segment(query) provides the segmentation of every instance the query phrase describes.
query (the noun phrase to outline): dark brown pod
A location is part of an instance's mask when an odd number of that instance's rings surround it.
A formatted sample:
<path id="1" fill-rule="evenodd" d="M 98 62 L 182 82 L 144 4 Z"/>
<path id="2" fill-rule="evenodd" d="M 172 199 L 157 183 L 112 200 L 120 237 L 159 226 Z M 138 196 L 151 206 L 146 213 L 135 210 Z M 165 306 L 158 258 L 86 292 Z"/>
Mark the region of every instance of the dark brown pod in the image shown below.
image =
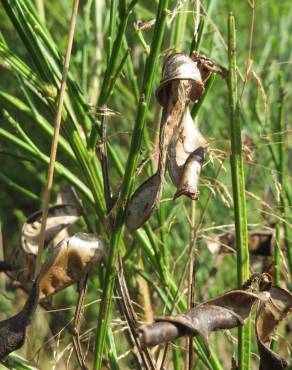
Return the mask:
<path id="1" fill-rule="evenodd" d="M 31 322 L 33 316 L 37 307 L 39 299 L 39 285 L 37 280 L 33 285 L 31 291 L 24 307 L 19 313 L 12 317 L 8 319 L 4 320 L 0 322 L 0 359 L 2 359 L 10 353 L 20 348 L 24 344 L 26 332 L 26 328 Z"/>
<path id="2" fill-rule="evenodd" d="M 189 96 L 190 100 L 195 101 L 199 99 L 204 91 L 204 87 L 200 72 L 198 68 L 196 63 L 188 56 L 182 53 L 176 53 L 169 56 L 166 61 L 163 68 L 163 76 L 159 86 L 156 92 L 156 97 L 161 106 L 165 106 L 166 105 L 169 93 L 168 92 L 168 84 L 176 80 L 189 80 L 192 84 L 192 88 Z"/>
<path id="3" fill-rule="evenodd" d="M 260 300 L 266 301 L 269 297 L 269 292 L 260 292 L 256 294 L 247 292 L 242 290 L 234 290 L 196 306 L 187 313 L 174 316 L 157 317 L 154 324 L 141 326 L 139 330 L 141 342 L 146 346 L 152 346 L 175 339 L 182 336 L 193 336 L 200 335 L 208 348 L 208 339 L 211 332 L 223 329 L 230 329 L 236 327 L 241 326 L 250 314 L 253 305 Z"/>

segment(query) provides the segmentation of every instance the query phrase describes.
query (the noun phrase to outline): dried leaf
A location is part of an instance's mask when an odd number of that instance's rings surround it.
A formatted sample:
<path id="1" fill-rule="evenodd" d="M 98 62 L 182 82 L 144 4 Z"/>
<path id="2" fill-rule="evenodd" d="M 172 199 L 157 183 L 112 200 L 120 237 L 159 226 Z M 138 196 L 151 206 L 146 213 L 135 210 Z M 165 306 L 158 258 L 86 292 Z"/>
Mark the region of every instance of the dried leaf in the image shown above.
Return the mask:
<path id="1" fill-rule="evenodd" d="M 234 290 L 196 306 L 187 313 L 174 316 L 158 317 L 153 325 L 145 325 L 140 328 L 140 336 L 144 345 L 149 346 L 153 346 L 183 336 L 193 336 L 200 335 L 208 347 L 208 337 L 212 331 L 223 329 L 230 329 L 242 325 L 249 315 L 253 306 L 259 299 L 266 301 L 269 297 L 269 292 L 261 292 L 256 294 L 240 290 Z"/>
<path id="2" fill-rule="evenodd" d="M 6 356 L 10 353 L 20 348 L 24 343 L 26 331 L 26 327 L 29 325 L 37 307 L 38 302 L 39 298 L 39 284 L 38 280 L 33 284 L 31 292 L 22 311 L 10 318 L 0 322 L 0 360 Z"/>
<path id="3" fill-rule="evenodd" d="M 259 306 L 256 317 L 256 322 L 255 326 L 258 345 L 261 361 L 260 366 L 260 370 L 279 370 L 287 368 L 288 364 L 287 361 L 271 350 L 269 347 L 271 343 L 273 335 L 279 323 L 292 311 L 292 294 L 286 290 L 278 287 L 272 286 L 269 292 L 271 297 L 268 301 L 262 302 Z"/>
<path id="4" fill-rule="evenodd" d="M 45 245 L 47 246 L 56 236 L 61 230 L 76 222 L 81 215 L 79 210 L 75 207 L 71 205 L 63 204 L 61 205 L 56 205 L 49 208 L 47 221 L 46 226 L 46 230 Z M 24 251 L 29 254 L 37 255 L 38 248 L 39 236 L 41 225 L 41 221 L 42 211 L 39 211 L 29 216 L 26 222 L 23 227 L 22 231 L 21 244 Z"/>
<path id="5" fill-rule="evenodd" d="M 73 236 L 65 239 L 49 251 L 48 255 L 45 262 L 40 271 L 40 300 L 44 299 L 53 294 L 76 282 L 89 271 L 93 264 L 100 261 L 105 256 L 105 248 L 103 242 L 94 235 L 78 233 Z"/>

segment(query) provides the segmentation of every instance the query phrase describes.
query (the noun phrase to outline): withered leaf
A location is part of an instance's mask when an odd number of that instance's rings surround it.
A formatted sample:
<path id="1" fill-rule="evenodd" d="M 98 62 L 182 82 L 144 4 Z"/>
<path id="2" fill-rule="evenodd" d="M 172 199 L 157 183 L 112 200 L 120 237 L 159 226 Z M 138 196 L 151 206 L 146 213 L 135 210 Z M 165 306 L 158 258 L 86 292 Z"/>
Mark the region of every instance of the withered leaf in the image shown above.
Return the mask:
<path id="1" fill-rule="evenodd" d="M 180 314 L 175 316 L 157 317 L 154 324 L 140 327 L 140 335 L 142 343 L 147 346 L 153 346 L 164 342 L 169 341 L 181 336 L 193 336 L 200 335 L 208 347 L 208 337 L 212 331 L 223 329 L 230 329 L 242 325 L 249 315 L 254 304 L 259 300 L 267 300 L 270 295 L 266 292 L 261 292 L 256 294 L 240 290 L 235 290 L 226 293 L 223 295 L 197 305 L 185 314 Z"/>
<path id="2" fill-rule="evenodd" d="M 259 351 L 261 360 L 260 365 L 260 370 L 279 370 L 287 368 L 288 364 L 287 361 L 274 352 L 269 348 L 272 340 L 272 337 L 275 332 L 278 325 L 292 310 L 292 294 L 286 290 L 272 285 L 269 292 L 270 296 L 269 300 L 260 303 L 257 311 L 255 328 Z"/>
<path id="3" fill-rule="evenodd" d="M 32 288 L 30 294 L 23 309 L 19 313 L 12 317 L 8 319 L 4 320 L 0 322 L 0 360 L 6 356 L 10 353 L 20 348 L 23 344 L 25 339 L 26 331 L 26 327 L 29 325 L 37 307 L 39 298 L 39 284 L 37 279 Z"/>
<path id="4" fill-rule="evenodd" d="M 41 269 L 39 277 L 40 283 L 40 300 L 44 299 L 53 294 L 76 282 L 89 271 L 93 264 L 98 262 L 105 256 L 105 248 L 103 242 L 96 236 L 89 234 L 78 233 L 71 237 L 66 238 L 48 252 L 48 255 Z"/>
<path id="5" fill-rule="evenodd" d="M 75 206 L 67 204 L 63 204 L 61 205 L 56 205 L 49 208 L 47 221 L 46 225 L 46 229 L 45 244 L 47 246 L 61 230 L 76 222 L 81 215 L 80 210 L 75 207 Z M 37 255 L 39 239 L 39 235 L 41 226 L 41 221 L 42 211 L 38 211 L 28 217 L 28 218 L 22 229 L 21 244 L 24 251 L 29 254 Z"/>

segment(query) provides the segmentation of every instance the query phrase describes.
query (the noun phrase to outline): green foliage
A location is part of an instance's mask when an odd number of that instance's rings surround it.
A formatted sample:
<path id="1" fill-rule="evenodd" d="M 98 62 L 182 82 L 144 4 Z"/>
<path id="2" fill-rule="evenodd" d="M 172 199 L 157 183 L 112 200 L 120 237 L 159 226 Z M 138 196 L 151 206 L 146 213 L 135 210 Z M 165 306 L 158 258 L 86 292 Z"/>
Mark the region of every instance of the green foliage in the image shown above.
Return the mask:
<path id="1" fill-rule="evenodd" d="M 290 250 L 288 262 L 291 270 L 291 164 L 287 164 L 292 148 L 287 133 L 290 128 L 291 105 L 281 103 L 291 98 L 291 60 L 292 40 L 289 33 L 292 24 L 290 0 L 255 2 L 255 19 L 253 37 L 250 45 L 252 2 L 218 1 L 202 1 L 198 39 L 194 35 L 195 15 L 192 2 L 187 1 L 181 10 L 176 11 L 177 1 L 143 1 L 87 0 L 81 2 L 79 13 L 61 128 L 53 193 L 54 199 L 65 183 L 73 185 L 81 198 L 87 215 L 96 233 L 102 236 L 109 246 L 109 258 L 104 270 L 95 269 L 91 274 L 86 300 L 84 331 L 91 330 L 85 337 L 91 344 L 88 363 L 98 369 L 104 355 L 108 353 L 112 368 L 128 368 L 132 358 L 127 352 L 130 348 L 121 329 L 123 324 L 107 326 L 110 319 L 119 319 L 120 315 L 113 292 L 116 260 L 119 252 L 126 256 L 124 266 L 131 297 L 140 304 L 137 279 L 141 277 L 147 281 L 155 314 L 168 313 L 173 306 L 175 312 L 184 312 L 188 306 L 186 297 L 187 279 L 182 282 L 177 300 L 174 304 L 181 275 L 188 263 L 186 249 L 190 241 L 190 227 L 191 201 L 186 198 L 172 199 L 174 189 L 167 177 L 161 205 L 147 225 L 130 235 L 124 228 L 124 207 L 131 194 L 156 168 L 155 158 L 160 113 L 154 93 L 161 78 L 161 70 L 166 54 L 177 50 L 189 54 L 191 46 L 228 69 L 227 39 L 227 18 L 229 10 L 234 13 L 237 32 L 237 69 L 239 110 L 236 118 L 252 141 L 253 158 L 243 155 L 247 224 L 251 231 L 284 224 L 286 249 Z M 46 22 L 41 24 L 33 0 L 1 0 L 0 53 L 0 162 L 0 217 L 6 259 L 13 258 L 19 246 L 21 226 L 25 217 L 41 208 L 55 111 L 56 95 L 60 80 L 72 1 L 45 1 Z M 196 264 L 195 301 L 201 301 L 236 287 L 236 276 L 240 274 L 240 284 L 248 276 L 247 264 L 242 272 L 234 255 L 216 255 L 207 250 L 206 241 L 223 232 L 230 231 L 235 223 L 232 190 L 232 175 L 228 164 L 231 134 L 229 122 L 228 85 L 218 75 L 212 82 L 202 103 L 193 106 L 193 112 L 204 136 L 208 138 L 210 149 L 201 176 L 199 199 L 196 203 L 195 222 L 199 226 L 195 257 Z M 97 149 L 101 142 L 101 111 L 106 107 L 116 114 L 106 115 L 110 186 L 114 195 L 120 193 L 114 226 L 110 229 L 103 185 L 102 169 Z M 222 369 L 234 353 L 234 346 L 226 343 L 226 351 L 221 351 L 224 334 L 220 332 L 211 338 L 211 358 L 207 357 L 204 345 L 198 340 L 194 341 L 197 368 Z M 52 362 L 54 350 L 60 352 L 70 345 L 70 334 L 66 335 L 49 350 L 44 352 L 45 340 L 51 336 L 48 330 L 40 342 L 40 357 Z M 76 305 L 76 295 L 72 287 L 56 295 L 53 302 L 57 308 Z M 1 314 L 6 317 L 11 314 L 10 296 L 16 294 L 15 289 L 7 284 L 8 295 L 1 296 Z M 180 346 L 169 352 L 168 358 L 176 364 L 185 360 L 185 351 Z M 139 20 L 150 21 L 157 19 L 149 31 L 136 32 L 133 24 Z M 45 318 L 54 333 L 61 328 L 47 313 Z M 282 255 L 276 254 L 276 265 L 286 266 Z M 72 318 L 72 310 L 65 310 L 64 315 L 68 320 Z M 215 266 L 218 270 L 214 280 L 209 275 Z M 71 356 L 70 369 L 76 365 L 76 359 Z M 69 358 L 69 349 L 60 357 Z M 96 336 L 93 332 L 99 314 Z M 97 338 L 95 355 L 92 343 Z M 279 88 L 279 71 L 283 79 Z M 255 342 L 253 338 L 251 345 L 256 352 Z M 33 362 L 37 359 L 35 345 Z M 280 131 L 280 137 L 270 136 Z M 251 362 L 258 363 L 254 355 Z"/>

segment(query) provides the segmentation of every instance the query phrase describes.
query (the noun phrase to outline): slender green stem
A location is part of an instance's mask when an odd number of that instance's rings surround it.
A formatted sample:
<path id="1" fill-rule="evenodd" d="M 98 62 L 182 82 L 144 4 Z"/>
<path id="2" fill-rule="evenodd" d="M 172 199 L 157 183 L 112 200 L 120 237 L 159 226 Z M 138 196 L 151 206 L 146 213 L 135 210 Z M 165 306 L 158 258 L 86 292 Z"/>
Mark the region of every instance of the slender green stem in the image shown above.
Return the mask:
<path id="1" fill-rule="evenodd" d="M 275 236 L 274 255 L 274 284 L 279 287 L 280 279 L 281 259 L 280 256 L 280 226 L 278 221 L 277 223 L 275 232 Z"/>
<path id="2" fill-rule="evenodd" d="M 140 100 L 137 113 L 129 154 L 117 209 L 117 214 L 111 240 L 108 258 L 104 285 L 98 320 L 96 337 L 94 369 L 100 369 L 102 361 L 102 357 L 106 333 L 106 329 L 108 325 L 110 307 L 115 279 L 115 267 L 118 251 L 122 237 L 125 212 L 125 207 L 132 189 L 135 170 L 137 163 L 140 150 L 146 115 L 147 109 L 152 91 L 153 80 L 156 69 L 158 57 L 162 42 L 166 21 L 168 0 L 160 0 L 159 2 L 154 33 L 151 46 L 150 54 L 147 60 L 145 68 Z"/>
<path id="3" fill-rule="evenodd" d="M 5 183 L 10 187 L 16 190 L 23 195 L 33 201 L 35 201 L 39 202 L 39 197 L 35 194 L 23 187 L 16 183 L 7 176 L 4 173 L 0 172 L 0 181 L 4 182 Z"/>
<path id="4" fill-rule="evenodd" d="M 230 118 L 231 140 L 231 155 L 230 159 L 231 167 L 233 195 L 234 211 L 237 252 L 237 271 L 238 285 L 239 287 L 249 278 L 249 257 L 248 244 L 247 221 L 245 190 L 245 182 L 243 162 L 241 136 L 241 131 L 237 85 L 236 44 L 235 18 L 231 12 L 228 18 L 228 46 L 229 68 L 228 84 L 229 92 Z M 251 367 L 251 323 L 249 319 L 244 327 L 239 328 L 238 353 L 238 365 L 240 370 L 249 370 Z"/>
<path id="5" fill-rule="evenodd" d="M 277 125 L 278 135 L 276 135 L 278 142 L 278 164 L 277 168 L 279 176 L 279 180 L 281 188 L 280 200 L 280 204 L 281 216 L 284 220 L 287 215 L 288 208 L 287 199 L 284 189 L 288 177 L 287 170 L 287 161 L 285 139 L 286 141 L 285 109 L 284 105 L 285 101 L 284 86 L 283 76 L 281 74 L 279 77 L 279 93 L 278 112 L 278 116 Z M 284 233 L 284 239 L 288 262 L 289 272 L 290 270 L 290 276 L 292 276 L 292 251 L 290 239 L 289 235 L 290 233 L 289 226 L 285 223 L 283 223 Z"/>

